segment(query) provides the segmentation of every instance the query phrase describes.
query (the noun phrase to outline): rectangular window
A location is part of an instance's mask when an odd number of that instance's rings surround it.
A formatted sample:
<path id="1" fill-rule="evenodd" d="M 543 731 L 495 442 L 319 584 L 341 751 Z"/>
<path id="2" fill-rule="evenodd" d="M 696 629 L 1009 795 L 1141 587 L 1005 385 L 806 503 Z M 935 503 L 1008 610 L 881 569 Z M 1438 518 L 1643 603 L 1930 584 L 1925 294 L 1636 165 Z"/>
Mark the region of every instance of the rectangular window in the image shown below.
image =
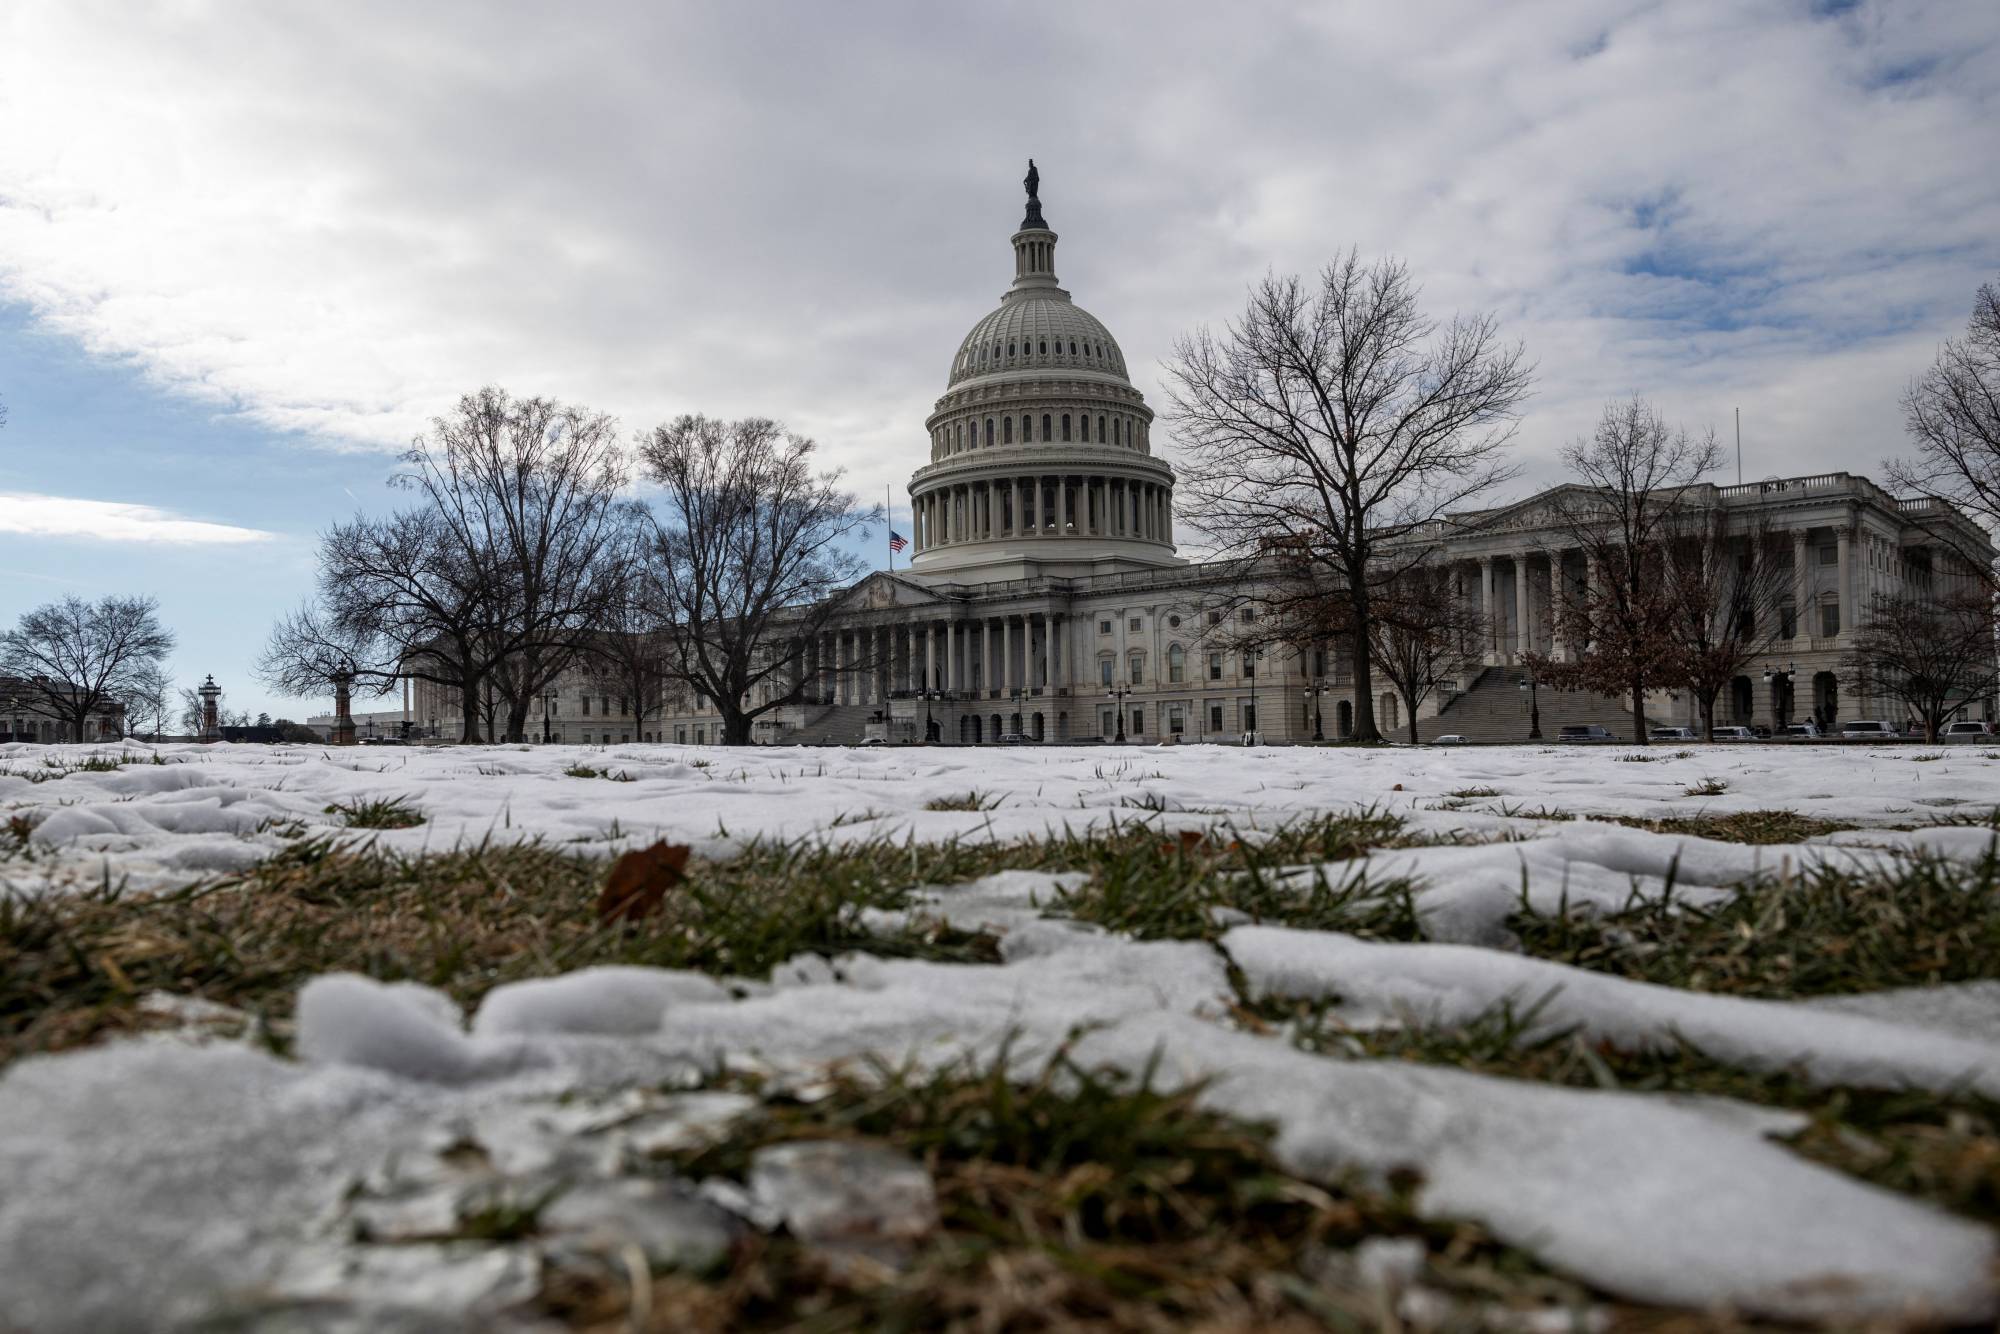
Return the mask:
<path id="1" fill-rule="evenodd" d="M 1129 684 L 1138 685 L 1143 683 L 1143 657 L 1135 656 L 1129 661 Z"/>
<path id="2" fill-rule="evenodd" d="M 1838 604 L 1829 602 L 1821 605 L 1821 634 L 1826 637 L 1834 637 L 1840 633 L 1840 610 Z"/>
<path id="3" fill-rule="evenodd" d="M 1784 604 L 1780 610 L 1780 637 L 1788 639 L 1796 638 L 1798 631 L 1796 608 L 1790 604 Z"/>
<path id="4" fill-rule="evenodd" d="M 1253 623 L 1256 619 L 1256 613 L 1254 608 L 1248 607 L 1244 607 L 1241 613 L 1241 620 L 1245 623 Z"/>
<path id="5" fill-rule="evenodd" d="M 587 717 L 590 715 L 590 698 L 586 695 L 580 697 L 581 703 L 581 715 Z"/>
<path id="6" fill-rule="evenodd" d="M 1835 566 L 1838 562 L 1838 546 L 1824 546 L 1819 549 L 1819 563 L 1823 566 Z"/>
<path id="7" fill-rule="evenodd" d="M 1256 674 L 1256 654 L 1252 652 L 1245 652 L 1242 658 L 1242 675 L 1246 678 L 1253 678 Z"/>
<path id="8" fill-rule="evenodd" d="M 1113 665 L 1110 658 L 1100 659 L 1100 684 L 1108 689 L 1112 684 Z"/>
<path id="9" fill-rule="evenodd" d="M 1220 704 L 1210 704 L 1209 709 L 1209 730 L 1218 733 L 1222 732 L 1224 725 L 1223 717 L 1224 707 Z"/>
<path id="10" fill-rule="evenodd" d="M 1136 617 L 1128 618 L 1128 632 L 1139 632 L 1142 627 L 1141 619 Z"/>
<path id="11" fill-rule="evenodd" d="M 1108 635 L 1112 633 L 1112 622 L 1106 618 L 1099 621 L 1099 634 Z"/>
<path id="12" fill-rule="evenodd" d="M 1177 652 L 1168 655 L 1169 669 L 1169 681 L 1173 683 L 1181 683 L 1184 679 L 1184 657 Z"/>
<path id="13" fill-rule="evenodd" d="M 1255 703 L 1245 703 L 1242 707 L 1244 722 L 1244 730 L 1254 732 L 1257 728 L 1257 712 Z"/>
<path id="14" fill-rule="evenodd" d="M 1223 612 L 1219 610 L 1211 610 L 1208 614 L 1208 621 L 1210 625 L 1219 625 L 1223 617 Z"/>
<path id="15" fill-rule="evenodd" d="M 1177 705 L 1171 705 L 1168 711 L 1168 729 L 1171 734 L 1179 735 L 1185 732 L 1185 714 L 1183 706 Z"/>
<path id="16" fill-rule="evenodd" d="M 1100 712 L 1100 735 L 1105 738 L 1111 738 L 1115 733 L 1115 724 L 1114 711 L 1109 708 L 1102 708 Z"/>
<path id="17" fill-rule="evenodd" d="M 1131 731 L 1135 734 L 1144 733 L 1144 709 L 1136 707 L 1132 711 Z"/>
<path id="18" fill-rule="evenodd" d="M 1223 675 L 1224 655 L 1220 652 L 1210 652 L 1208 656 L 1208 680 L 1217 681 L 1221 680 Z"/>

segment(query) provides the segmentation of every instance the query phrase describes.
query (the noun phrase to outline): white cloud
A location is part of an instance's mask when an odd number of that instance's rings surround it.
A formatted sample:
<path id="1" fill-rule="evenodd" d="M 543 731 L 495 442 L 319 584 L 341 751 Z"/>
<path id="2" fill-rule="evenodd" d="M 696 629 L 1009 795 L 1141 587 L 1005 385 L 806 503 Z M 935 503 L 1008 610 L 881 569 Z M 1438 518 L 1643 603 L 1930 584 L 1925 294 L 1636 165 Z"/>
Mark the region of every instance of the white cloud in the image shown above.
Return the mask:
<path id="1" fill-rule="evenodd" d="M 275 535 L 260 530 L 185 518 L 171 512 L 148 505 L 0 491 L 0 532 L 46 538 L 84 538 L 110 542 L 184 545 L 233 545 L 267 541 Z"/>
<path id="2" fill-rule="evenodd" d="M 1541 365 L 1521 444 L 1532 471 L 1593 422 L 1603 399 L 1641 391 L 1695 427 L 1744 411 L 1754 474 L 1868 468 L 1902 448 L 1896 394 L 2000 267 L 2000 180 L 1988 168 L 2000 105 L 2000 6 L 1914 0 L 1752 6 L 1556 0 L 1527 4 L 1073 6 L 593 6 L 586 12 L 378 2 L 313 9 L 21 0 L 0 21 L 0 290 L 107 356 L 130 357 L 167 386 L 336 445 L 394 447 L 462 392 L 488 380 L 592 403 L 638 428 L 680 411 L 766 412 L 818 436 L 870 497 L 924 461 L 924 422 L 958 340 L 1005 286 L 1024 158 L 1037 156 L 1065 283 L 1117 333 L 1148 399 L 1163 407 L 1156 366 L 1180 331 L 1228 318 L 1264 270 L 1309 271 L 1348 245 L 1407 258 L 1438 309 L 1495 309 Z"/>

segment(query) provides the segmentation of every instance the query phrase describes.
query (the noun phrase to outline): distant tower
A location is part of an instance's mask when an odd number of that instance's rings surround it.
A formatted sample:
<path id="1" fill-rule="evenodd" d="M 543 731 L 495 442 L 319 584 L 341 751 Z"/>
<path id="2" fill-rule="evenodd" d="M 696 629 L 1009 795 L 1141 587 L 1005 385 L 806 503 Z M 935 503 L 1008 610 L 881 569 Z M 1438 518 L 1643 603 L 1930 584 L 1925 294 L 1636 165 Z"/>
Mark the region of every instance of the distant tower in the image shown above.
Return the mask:
<path id="1" fill-rule="evenodd" d="M 201 722 L 199 740 L 205 744 L 221 740 L 218 715 L 218 703 L 222 690 L 209 675 L 197 692 L 201 700 Z"/>
<path id="2" fill-rule="evenodd" d="M 331 743 L 337 745 L 356 745 L 356 727 L 351 715 L 351 693 L 352 673 L 345 669 L 333 674 L 332 678 L 335 694 L 335 717 L 330 736 Z"/>

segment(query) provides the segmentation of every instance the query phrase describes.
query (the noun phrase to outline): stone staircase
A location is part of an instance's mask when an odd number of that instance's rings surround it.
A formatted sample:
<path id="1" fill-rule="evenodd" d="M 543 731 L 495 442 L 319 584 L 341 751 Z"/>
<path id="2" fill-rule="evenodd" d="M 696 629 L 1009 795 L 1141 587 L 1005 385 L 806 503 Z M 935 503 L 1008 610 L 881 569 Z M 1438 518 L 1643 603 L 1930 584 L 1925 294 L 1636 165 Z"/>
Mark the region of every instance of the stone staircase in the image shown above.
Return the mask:
<path id="1" fill-rule="evenodd" d="M 1475 742 L 1521 742 L 1527 740 L 1530 726 L 1530 703 L 1528 693 L 1518 688 L 1519 668 L 1487 667 L 1475 678 L 1470 688 L 1453 699 L 1438 715 L 1418 720 L 1418 737 L 1427 742 L 1442 734 L 1460 734 Z M 1621 698 L 1580 691 L 1560 690 L 1544 685 L 1536 691 L 1543 739 L 1553 741 L 1562 726 L 1592 724 L 1603 726 L 1623 741 L 1632 741 L 1632 720 L 1628 704 Z M 1403 740 L 1408 733 L 1400 728 L 1394 740 Z"/>

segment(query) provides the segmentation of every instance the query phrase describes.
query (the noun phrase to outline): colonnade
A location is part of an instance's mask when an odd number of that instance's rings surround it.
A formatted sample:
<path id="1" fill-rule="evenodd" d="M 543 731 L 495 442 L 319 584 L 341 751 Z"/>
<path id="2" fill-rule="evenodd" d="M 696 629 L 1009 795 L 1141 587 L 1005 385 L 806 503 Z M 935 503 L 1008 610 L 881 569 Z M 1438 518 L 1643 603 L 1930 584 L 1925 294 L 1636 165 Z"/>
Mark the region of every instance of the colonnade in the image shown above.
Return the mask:
<path id="1" fill-rule="evenodd" d="M 1173 539 L 1171 487 L 1114 476 L 1044 474 L 962 482 L 936 487 L 914 497 L 914 541 L 918 552 L 949 544 L 1007 538 L 1078 536 L 1129 538 L 1172 545 Z"/>
<path id="2" fill-rule="evenodd" d="M 954 694 L 1002 697 L 1017 689 L 1036 695 L 1068 684 L 1068 656 L 1061 651 L 1062 630 L 1068 621 L 1051 613 L 1025 613 L 854 626 L 826 630 L 798 648 L 797 671 L 803 681 L 817 684 L 807 693 L 821 702 L 840 705 L 878 705 L 898 694 L 929 688 Z"/>

